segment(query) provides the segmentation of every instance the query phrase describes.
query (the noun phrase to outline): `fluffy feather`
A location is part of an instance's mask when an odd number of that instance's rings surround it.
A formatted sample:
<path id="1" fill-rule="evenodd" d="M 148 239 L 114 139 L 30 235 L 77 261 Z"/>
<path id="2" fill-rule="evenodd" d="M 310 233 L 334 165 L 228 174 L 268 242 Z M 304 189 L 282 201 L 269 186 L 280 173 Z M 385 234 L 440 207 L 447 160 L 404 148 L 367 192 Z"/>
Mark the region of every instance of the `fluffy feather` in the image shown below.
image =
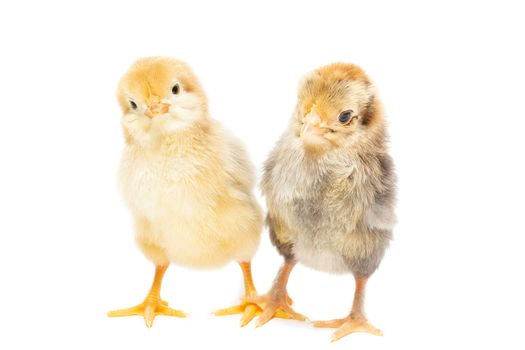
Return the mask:
<path id="1" fill-rule="evenodd" d="M 375 88 L 363 71 L 355 65 L 333 64 L 316 70 L 307 75 L 300 84 L 298 104 L 288 128 L 281 137 L 265 164 L 262 186 L 269 210 L 267 219 L 273 243 L 286 259 L 299 261 L 314 268 L 334 272 L 352 272 L 357 275 L 368 276 L 377 268 L 390 241 L 394 224 L 395 178 L 392 162 L 387 152 L 385 127 L 382 110 Z M 301 132 L 306 117 L 313 113 L 323 134 L 302 136 Z M 350 109 L 354 116 L 346 125 L 337 119 L 342 112 Z"/>
<path id="2" fill-rule="evenodd" d="M 196 267 L 213 267 L 222 265 L 232 260 L 249 261 L 257 249 L 262 227 L 262 213 L 252 194 L 254 183 L 254 172 L 240 142 L 208 115 L 206 97 L 196 77 L 187 65 L 177 60 L 157 57 L 138 60 L 122 78 L 118 90 L 118 99 L 123 111 L 122 124 L 126 140 L 126 144 L 120 168 L 120 182 L 123 195 L 135 221 L 136 240 L 146 257 L 158 265 L 164 265 L 169 262 Z M 169 105 L 169 111 L 150 119 L 144 114 L 154 97 L 161 103 Z M 177 94 L 171 93 L 175 83 L 180 87 Z"/>

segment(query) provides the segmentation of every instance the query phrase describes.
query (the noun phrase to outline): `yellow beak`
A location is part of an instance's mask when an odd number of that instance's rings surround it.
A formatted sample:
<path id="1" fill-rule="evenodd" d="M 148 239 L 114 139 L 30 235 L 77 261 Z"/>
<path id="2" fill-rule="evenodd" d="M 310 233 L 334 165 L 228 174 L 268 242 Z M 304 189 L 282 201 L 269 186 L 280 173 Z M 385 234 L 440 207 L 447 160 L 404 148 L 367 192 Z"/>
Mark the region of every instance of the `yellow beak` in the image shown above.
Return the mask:
<path id="1" fill-rule="evenodd" d="M 305 116 L 303 120 L 303 124 L 300 133 L 300 137 L 309 136 L 319 136 L 324 134 L 329 130 L 322 125 L 320 117 L 314 113 L 310 113 Z"/>
<path id="2" fill-rule="evenodd" d="M 170 105 L 165 103 L 150 103 L 145 113 L 146 117 L 147 116 L 150 118 L 152 118 L 159 115 L 167 113 L 169 110 Z"/>
<path id="3" fill-rule="evenodd" d="M 145 110 L 145 115 L 149 117 L 150 118 L 167 113 L 169 110 L 170 105 L 166 103 L 161 103 L 161 98 L 155 95 L 150 95 L 148 99 L 147 100 L 148 107 L 146 111 Z"/>

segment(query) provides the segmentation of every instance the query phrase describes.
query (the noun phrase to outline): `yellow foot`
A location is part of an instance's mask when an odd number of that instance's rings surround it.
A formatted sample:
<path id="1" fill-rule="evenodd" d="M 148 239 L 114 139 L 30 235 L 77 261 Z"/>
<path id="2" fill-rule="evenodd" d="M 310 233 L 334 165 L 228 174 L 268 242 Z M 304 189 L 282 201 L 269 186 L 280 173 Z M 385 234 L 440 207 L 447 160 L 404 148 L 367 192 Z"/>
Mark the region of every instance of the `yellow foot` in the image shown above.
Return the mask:
<path id="1" fill-rule="evenodd" d="M 213 313 L 217 316 L 222 316 L 238 314 L 243 314 L 240 322 L 240 326 L 242 327 L 248 324 L 255 316 L 260 315 L 262 311 L 258 305 L 251 302 L 244 301 L 239 305 L 228 308 L 218 310 Z"/>
<path id="2" fill-rule="evenodd" d="M 338 328 L 332 335 L 331 340 L 333 342 L 349 334 L 359 332 L 364 332 L 379 336 L 383 335 L 382 331 L 375 327 L 370 324 L 366 319 L 362 318 L 356 319 L 347 318 L 343 319 L 339 319 L 327 321 L 317 321 L 313 322 L 314 327 L 329 328 Z"/>
<path id="3" fill-rule="evenodd" d="M 246 301 L 247 298 L 252 299 L 256 299 L 259 297 L 253 296 L 249 297 L 244 297 L 242 303 L 239 305 L 228 308 L 217 310 L 213 314 L 217 316 L 222 316 L 238 314 L 243 314 L 240 322 L 240 326 L 243 327 L 247 325 L 254 317 L 259 316 L 264 312 L 259 305 L 255 302 Z M 288 319 L 292 318 L 280 310 L 278 310 L 275 315 L 275 317 L 280 318 Z M 287 297 L 287 301 L 290 306 L 293 302 L 290 297 Z"/>
<path id="4" fill-rule="evenodd" d="M 269 321 L 274 318 L 291 319 L 301 321 L 305 321 L 307 318 L 303 315 L 298 313 L 291 308 L 292 300 L 287 296 L 284 298 L 276 298 L 269 295 L 265 295 L 261 296 L 256 296 L 246 297 L 247 300 L 257 305 L 260 311 L 260 315 L 255 326 L 260 327 Z"/>
<path id="5" fill-rule="evenodd" d="M 110 317 L 135 316 L 143 316 L 147 327 L 151 327 L 156 316 L 161 315 L 165 316 L 186 317 L 187 315 L 182 311 L 173 309 L 169 307 L 167 302 L 162 300 L 148 300 L 146 299 L 143 303 L 129 308 L 110 311 L 107 315 Z"/>

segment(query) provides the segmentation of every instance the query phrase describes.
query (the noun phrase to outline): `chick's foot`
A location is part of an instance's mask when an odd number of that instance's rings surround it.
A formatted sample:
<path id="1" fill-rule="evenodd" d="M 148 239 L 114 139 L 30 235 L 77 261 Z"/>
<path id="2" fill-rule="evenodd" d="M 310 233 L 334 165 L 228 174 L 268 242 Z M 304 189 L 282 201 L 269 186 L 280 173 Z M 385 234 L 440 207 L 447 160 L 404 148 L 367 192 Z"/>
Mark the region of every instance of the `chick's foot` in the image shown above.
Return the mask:
<path id="1" fill-rule="evenodd" d="M 363 332 L 368 333 L 379 336 L 383 335 L 382 331 L 372 325 L 364 318 L 353 318 L 349 317 L 347 318 L 330 320 L 328 321 L 315 321 L 312 323 L 314 327 L 327 328 L 338 328 L 332 335 L 331 340 L 333 342 L 347 335 L 352 333 Z"/>
<path id="2" fill-rule="evenodd" d="M 262 312 L 261 308 L 257 304 L 243 300 L 239 305 L 228 308 L 218 310 L 213 313 L 217 316 L 222 316 L 238 314 L 242 314 L 240 323 L 241 327 L 246 325 L 256 316 L 260 315 Z"/>
<path id="3" fill-rule="evenodd" d="M 240 325 L 242 327 L 246 326 L 251 320 L 257 316 L 261 316 L 264 310 L 260 305 L 264 305 L 269 304 L 263 300 L 267 297 L 261 296 L 257 296 L 255 293 L 244 296 L 242 299 L 241 304 L 228 308 L 218 310 L 214 312 L 214 315 L 219 316 L 225 316 L 229 315 L 242 314 Z M 276 310 L 274 317 L 286 319 L 294 318 L 288 314 L 281 310 Z M 292 299 L 287 296 L 287 301 L 288 305 L 292 305 Z"/>
<path id="4" fill-rule="evenodd" d="M 254 303 L 258 305 L 262 312 L 257 320 L 256 327 L 262 326 L 274 317 L 286 319 L 292 319 L 301 321 L 305 321 L 307 318 L 301 314 L 298 313 L 291 308 L 292 301 L 287 292 L 286 287 L 290 273 L 296 263 L 295 261 L 287 260 L 280 269 L 278 274 L 271 289 L 267 294 L 260 296 L 247 296 L 246 300 Z"/>
<path id="5" fill-rule="evenodd" d="M 151 327 L 156 316 L 160 315 L 165 316 L 186 317 L 187 315 L 182 311 L 174 309 L 169 307 L 167 302 L 159 299 L 150 298 L 146 298 L 141 304 L 128 308 L 116 310 L 108 312 L 109 317 L 137 316 L 143 316 L 147 327 Z"/>
<path id="6" fill-rule="evenodd" d="M 162 280 L 168 266 L 166 264 L 161 266 L 156 266 L 154 281 L 150 290 L 144 301 L 140 304 L 129 308 L 116 310 L 108 312 L 108 317 L 137 316 L 143 316 L 147 327 L 151 327 L 153 325 L 153 321 L 157 315 L 181 317 L 186 317 L 186 314 L 182 311 L 173 309 L 169 307 L 167 302 L 162 300 L 160 296 L 160 291 Z"/>
<path id="7" fill-rule="evenodd" d="M 239 262 L 243 275 L 245 287 L 245 296 L 242 300 L 241 304 L 239 305 L 224 309 L 221 309 L 214 312 L 215 316 L 222 316 L 238 314 L 242 314 L 241 322 L 240 323 L 241 327 L 246 325 L 256 316 L 261 314 L 262 312 L 261 308 L 255 303 L 246 300 L 247 297 L 254 296 L 257 294 L 253 281 L 251 269 L 251 264 L 248 260 L 247 262 Z"/>
<path id="8" fill-rule="evenodd" d="M 261 311 L 255 327 L 260 327 L 269 321 L 274 318 L 291 319 L 301 321 L 305 321 L 307 318 L 303 315 L 297 312 L 291 307 L 292 301 L 288 296 L 282 297 L 271 294 L 266 295 L 247 297 L 247 300 L 255 303 Z"/>

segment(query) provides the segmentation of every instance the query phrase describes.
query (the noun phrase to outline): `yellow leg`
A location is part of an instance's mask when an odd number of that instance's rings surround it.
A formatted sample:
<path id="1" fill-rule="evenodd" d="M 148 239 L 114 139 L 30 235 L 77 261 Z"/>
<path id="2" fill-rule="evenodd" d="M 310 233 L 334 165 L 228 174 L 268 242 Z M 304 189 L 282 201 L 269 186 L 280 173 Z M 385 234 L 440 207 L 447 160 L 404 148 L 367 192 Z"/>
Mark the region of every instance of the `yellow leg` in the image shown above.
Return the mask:
<path id="1" fill-rule="evenodd" d="M 140 304 L 129 308 L 116 310 L 108 312 L 108 317 L 134 316 L 133 315 L 143 316 L 147 327 L 152 327 L 154 318 L 159 315 L 182 317 L 187 317 L 184 312 L 170 308 L 167 302 L 162 300 L 160 296 L 160 292 L 162 280 L 167 269 L 168 265 L 156 266 L 154 281 L 150 290 L 144 301 Z"/>
<path id="2" fill-rule="evenodd" d="M 221 316 L 237 314 L 243 314 L 241 321 L 241 327 L 247 324 L 257 315 L 261 312 L 260 308 L 254 303 L 246 301 L 245 299 L 256 295 L 256 289 L 254 285 L 251 270 L 251 262 L 239 262 L 243 275 L 245 290 L 245 294 L 242 300 L 241 304 L 228 308 L 215 311 L 214 314 L 217 316 Z"/>
<path id="3" fill-rule="evenodd" d="M 331 340 L 333 342 L 349 334 L 359 332 L 365 332 L 380 336 L 382 335 L 382 331 L 370 324 L 366 318 L 364 312 L 364 298 L 367 279 L 366 277 L 356 277 L 356 285 L 353 304 L 351 314 L 345 318 L 326 321 L 319 321 L 313 322 L 314 327 L 333 328 L 338 328 L 333 334 Z"/>
<path id="4" fill-rule="evenodd" d="M 248 297 L 247 300 L 254 303 L 262 310 L 256 324 L 256 328 L 262 326 L 274 317 L 288 319 L 292 319 L 302 321 L 306 320 L 306 317 L 294 311 L 291 307 L 292 301 L 290 297 L 288 296 L 286 288 L 290 272 L 295 265 L 295 261 L 286 261 L 279 271 L 279 272 L 269 293 L 265 295 Z"/>

